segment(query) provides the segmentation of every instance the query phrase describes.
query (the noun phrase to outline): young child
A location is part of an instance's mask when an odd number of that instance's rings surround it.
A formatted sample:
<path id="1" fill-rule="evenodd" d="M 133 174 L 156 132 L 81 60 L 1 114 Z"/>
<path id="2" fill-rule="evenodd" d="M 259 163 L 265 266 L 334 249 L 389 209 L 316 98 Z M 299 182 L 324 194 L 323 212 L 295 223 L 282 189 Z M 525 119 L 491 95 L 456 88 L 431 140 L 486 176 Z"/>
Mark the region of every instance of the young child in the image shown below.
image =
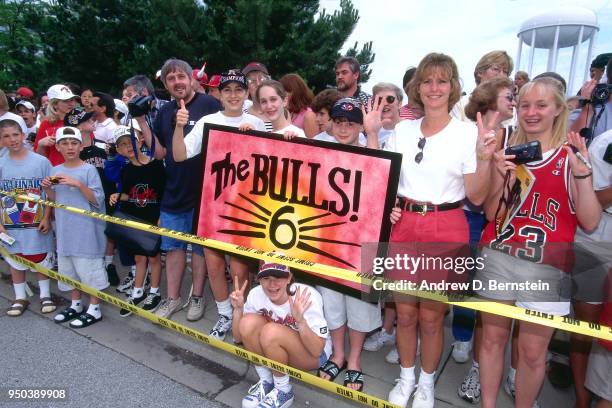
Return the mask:
<path id="1" fill-rule="evenodd" d="M 36 109 L 34 105 L 30 102 L 26 100 L 21 100 L 16 103 L 16 110 L 19 116 L 23 118 L 27 126 L 26 141 L 32 149 L 33 145 L 38 127 L 36 121 Z"/>
<path id="2" fill-rule="evenodd" d="M 48 208 L 33 202 L 17 199 L 7 196 L 0 196 L 0 233 L 5 233 L 16 240 L 12 245 L 3 244 L 9 253 L 18 255 L 48 268 L 52 267 L 52 243 L 49 231 L 49 222 L 50 212 Z M 0 140 L 9 152 L 0 161 L 0 189 L 28 195 L 34 198 L 45 198 L 41 186 L 41 181 L 51 173 L 51 163 L 44 157 L 29 151 L 23 143 L 26 137 L 18 123 L 9 119 L 0 121 Z M 26 294 L 25 272 L 30 268 L 11 259 L 5 258 L 9 265 L 16 299 L 6 313 L 10 316 L 21 316 L 29 305 Z M 37 273 L 40 290 L 41 311 L 46 314 L 55 311 L 56 307 L 50 296 L 50 281 L 44 274 Z"/>
<path id="3" fill-rule="evenodd" d="M 102 148 L 94 144 L 95 137 L 94 132 L 95 124 L 94 111 L 88 112 L 83 107 L 76 107 L 64 116 L 64 126 L 72 126 L 77 128 L 81 132 L 82 144 L 82 148 L 79 156 L 81 160 L 94 166 L 98 172 L 101 180 L 105 196 L 105 202 L 108 202 L 111 195 L 116 192 L 115 184 L 105 176 L 105 166 L 107 158 L 107 152 Z M 114 243 L 108 239 L 105 255 L 105 266 L 110 284 L 117 287 L 119 280 L 116 269 L 113 263 Z M 107 214 L 111 215 L 112 211 L 107 210 Z"/>
<path id="4" fill-rule="evenodd" d="M 343 368 L 347 367 L 343 383 L 347 387 L 361 391 L 364 385 L 364 379 L 361 368 L 361 352 L 367 334 L 382 325 L 380 309 L 377 304 L 372 304 L 354 297 L 322 286 L 316 287 L 322 295 L 325 315 L 330 331 L 333 346 L 331 357 L 319 367 L 319 377 L 333 381 Z M 330 114 L 332 121 L 332 133 L 338 143 L 354 146 L 362 146 L 359 141 L 360 134 L 363 130 L 363 114 L 359 100 L 351 98 L 342 98 L 333 105 Z M 345 334 L 348 326 L 349 336 L 349 351 L 345 354 Z"/>
<path id="5" fill-rule="evenodd" d="M 117 152 L 129 162 L 121 171 L 121 191 L 111 195 L 109 202 L 112 207 L 120 202 L 121 211 L 140 219 L 150 224 L 157 225 L 159 219 L 161 198 L 165 184 L 165 170 L 162 162 L 148 157 L 141 149 L 143 141 L 138 131 L 134 130 L 134 137 L 131 136 L 130 128 L 126 126 L 120 126 L 115 130 L 114 139 Z M 159 285 L 161 277 L 161 257 L 159 253 L 152 257 L 140 255 L 135 255 L 136 271 L 134 286 L 127 301 L 134 305 L 140 305 L 144 300 L 143 309 L 150 311 L 156 309 L 161 299 L 159 291 Z M 151 273 L 151 287 L 147 296 L 144 291 L 145 278 L 147 271 L 147 260 Z M 132 312 L 127 309 L 122 309 L 119 314 L 124 317 L 130 316 Z"/>
<path id="6" fill-rule="evenodd" d="M 104 264 L 104 254 L 106 245 L 105 226 L 104 221 L 76 214 L 60 209 L 55 210 L 58 263 L 58 272 L 95 289 L 102 290 L 109 286 Z M 73 127 L 61 127 L 55 133 L 56 147 L 63 157 L 64 163 L 52 168 L 51 177 L 47 177 L 40 183 L 50 199 L 68 206 L 105 213 L 104 195 L 101 180 L 95 167 L 82 161 L 79 156 L 82 146 L 82 137 L 80 131 Z M 58 288 L 63 291 L 71 290 L 71 305 L 55 316 L 56 324 L 70 321 L 70 327 L 75 328 L 87 327 L 101 320 L 102 316 L 98 298 L 91 296 L 89 308 L 84 312 L 80 291 L 59 281 Z"/>

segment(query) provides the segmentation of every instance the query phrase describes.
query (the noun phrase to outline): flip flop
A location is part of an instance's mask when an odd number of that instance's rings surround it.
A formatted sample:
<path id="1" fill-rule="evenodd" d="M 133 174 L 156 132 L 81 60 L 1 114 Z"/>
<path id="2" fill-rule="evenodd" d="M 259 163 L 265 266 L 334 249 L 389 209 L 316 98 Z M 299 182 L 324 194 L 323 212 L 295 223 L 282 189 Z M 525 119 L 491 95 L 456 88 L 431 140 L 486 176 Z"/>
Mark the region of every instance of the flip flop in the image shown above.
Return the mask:
<path id="1" fill-rule="evenodd" d="M 62 323 L 66 322 L 75 318 L 79 315 L 79 312 L 70 307 L 68 307 L 57 314 L 54 318 L 55 323 Z"/>
<path id="2" fill-rule="evenodd" d="M 69 326 L 72 328 L 78 329 L 87 327 L 92 325 L 101 320 L 102 320 L 102 315 L 98 318 L 97 318 L 90 314 L 85 312 L 85 313 L 80 314 L 76 319 L 71 322 L 70 322 Z"/>
<path id="3" fill-rule="evenodd" d="M 324 373 L 330 377 L 328 380 L 333 382 L 338 375 L 347 367 L 347 363 L 345 360 L 341 368 L 337 364 L 330 360 L 329 360 L 319 367 L 317 375 L 320 377 L 321 372 Z"/>
<path id="4" fill-rule="evenodd" d="M 348 384 L 358 384 L 359 386 L 354 390 L 358 391 L 362 391 L 364 386 L 364 379 L 363 374 L 361 371 L 355 370 L 347 370 L 345 373 L 344 386 L 348 386 Z"/>
<path id="5" fill-rule="evenodd" d="M 57 309 L 55 304 L 50 297 L 44 297 L 40 299 L 41 305 L 41 312 L 44 314 L 53 312 Z"/>
<path id="6" fill-rule="evenodd" d="M 29 305 L 29 301 L 24 299 L 18 299 L 14 301 L 14 302 L 8 309 L 6 313 L 10 316 L 15 317 L 21 316 L 27 309 Z"/>

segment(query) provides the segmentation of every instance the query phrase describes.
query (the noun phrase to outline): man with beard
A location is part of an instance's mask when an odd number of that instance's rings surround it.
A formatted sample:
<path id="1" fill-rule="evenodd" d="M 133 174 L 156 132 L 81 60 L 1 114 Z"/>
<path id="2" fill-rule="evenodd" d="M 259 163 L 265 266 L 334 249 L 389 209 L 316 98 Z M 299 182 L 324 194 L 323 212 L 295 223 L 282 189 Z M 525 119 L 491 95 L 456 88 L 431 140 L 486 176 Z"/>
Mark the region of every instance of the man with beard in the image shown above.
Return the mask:
<path id="1" fill-rule="evenodd" d="M 367 105 L 370 95 L 362 91 L 358 85 L 360 78 L 360 64 L 354 57 L 342 57 L 335 63 L 335 72 L 337 88 L 342 97 L 348 97 L 359 100 L 362 105 L 366 107 L 366 111 L 370 109 Z"/>
<path id="2" fill-rule="evenodd" d="M 166 168 L 166 183 L 161 204 L 160 226 L 174 230 L 191 233 L 194 209 L 198 203 L 197 191 L 199 191 L 202 158 L 201 154 L 179 163 L 173 161 L 172 140 L 175 124 L 175 117 L 181 100 L 189 113 L 189 121 L 184 128 L 187 135 L 198 119 L 206 115 L 218 112 L 221 106 L 218 101 L 208 95 L 195 92 L 192 86 L 192 67 L 184 61 L 176 59 L 168 59 L 161 68 L 161 81 L 174 100 L 163 105 L 153 124 L 154 136 L 150 132 L 143 117 L 137 119 L 142 129 L 146 144 L 151 148 L 151 138 L 155 137 L 155 158 L 165 160 Z M 166 260 L 167 296 L 156 311 L 157 316 L 168 318 L 182 307 L 180 288 L 185 267 L 187 243 L 166 237 L 162 237 L 161 249 L 167 252 Z M 206 272 L 202 246 L 192 245 L 193 290 L 187 313 L 187 319 L 194 322 L 203 316 L 203 291 Z"/>

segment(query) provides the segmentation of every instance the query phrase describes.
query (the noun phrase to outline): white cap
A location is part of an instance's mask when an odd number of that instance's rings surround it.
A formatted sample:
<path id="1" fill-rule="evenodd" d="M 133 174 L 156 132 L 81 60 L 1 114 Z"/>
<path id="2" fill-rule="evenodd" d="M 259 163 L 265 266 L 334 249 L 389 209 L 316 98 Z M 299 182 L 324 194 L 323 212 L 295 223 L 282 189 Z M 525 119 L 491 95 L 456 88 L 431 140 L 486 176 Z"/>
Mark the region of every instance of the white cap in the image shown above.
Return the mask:
<path id="1" fill-rule="evenodd" d="M 131 136 L 130 126 L 119 125 L 113 132 L 112 143 L 117 143 L 117 140 L 123 137 L 127 136 Z M 137 123 L 134 123 L 134 128 L 135 132 L 134 133 L 136 138 L 139 138 L 139 134 L 136 132 L 140 132 L 140 128 L 138 127 Z M 135 120 L 132 121 L 135 122 Z"/>
<path id="2" fill-rule="evenodd" d="M 115 110 L 116 110 L 124 114 L 124 115 L 128 115 L 129 111 L 127 106 L 123 101 L 118 99 L 114 99 L 115 106 Z"/>
<path id="3" fill-rule="evenodd" d="M 67 126 L 65 127 L 61 127 L 56 130 L 55 136 L 56 144 L 63 139 L 67 139 L 71 138 L 79 140 L 82 143 L 81 133 L 78 128 L 74 127 Z"/>
<path id="4" fill-rule="evenodd" d="M 31 102 L 25 100 L 21 100 L 16 103 L 16 106 L 23 106 L 27 109 L 35 112 L 36 110 L 34 106 Z"/>
<path id="5" fill-rule="evenodd" d="M 47 95 L 49 100 L 57 99 L 65 101 L 73 98 L 77 98 L 77 95 L 74 95 L 70 89 L 66 86 L 61 84 L 57 84 L 50 87 L 47 91 Z"/>

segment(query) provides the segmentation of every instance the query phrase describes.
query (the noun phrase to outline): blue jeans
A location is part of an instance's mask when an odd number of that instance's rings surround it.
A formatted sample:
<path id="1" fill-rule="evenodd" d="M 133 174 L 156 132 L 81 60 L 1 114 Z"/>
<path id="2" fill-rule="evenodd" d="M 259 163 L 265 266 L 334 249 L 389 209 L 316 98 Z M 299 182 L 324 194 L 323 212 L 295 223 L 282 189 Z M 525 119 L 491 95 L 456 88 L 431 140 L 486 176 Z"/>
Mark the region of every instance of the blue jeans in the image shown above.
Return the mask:
<path id="1" fill-rule="evenodd" d="M 453 306 L 453 313 L 452 330 L 453 336 L 456 341 L 466 342 L 471 340 L 473 333 L 477 313 L 474 309 L 469 309 L 456 306 Z M 464 210 L 468 222 L 469 228 L 471 256 L 476 258 L 478 245 L 486 222 L 484 215 L 480 213 Z M 470 275 L 473 275 L 473 271 L 470 271 Z"/>
<path id="2" fill-rule="evenodd" d="M 193 224 L 194 210 L 190 210 L 182 213 L 172 213 L 161 211 L 160 216 L 160 226 L 164 228 L 187 233 L 193 233 L 192 224 Z M 164 236 L 161 237 L 161 251 L 186 250 L 188 242 Z M 192 243 L 192 251 L 197 254 L 203 256 L 203 247 Z"/>

